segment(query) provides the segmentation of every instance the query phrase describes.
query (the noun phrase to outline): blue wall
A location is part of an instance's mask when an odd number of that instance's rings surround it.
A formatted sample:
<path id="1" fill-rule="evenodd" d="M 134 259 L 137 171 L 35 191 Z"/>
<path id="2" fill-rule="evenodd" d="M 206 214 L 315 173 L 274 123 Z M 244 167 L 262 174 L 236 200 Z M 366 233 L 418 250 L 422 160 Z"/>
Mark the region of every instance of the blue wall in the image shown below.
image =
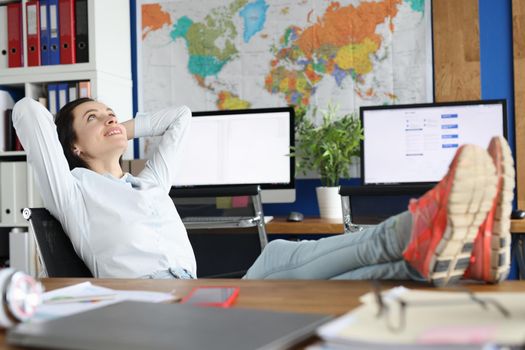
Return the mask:
<path id="1" fill-rule="evenodd" d="M 512 149 L 515 153 L 514 100 L 513 67 L 512 32 L 512 7 L 511 0 L 479 0 L 480 45 L 481 77 L 482 99 L 503 98 L 507 99 L 508 125 L 508 139 Z M 513 260 L 509 279 L 518 279 L 517 263 L 514 258 Z"/>
<path id="2" fill-rule="evenodd" d="M 512 36 L 512 13 L 511 0 L 479 0 L 480 45 L 481 81 L 481 94 L 483 99 L 498 99 L 502 98 L 507 99 L 508 125 L 508 139 L 513 151 L 515 147 L 514 108 L 513 62 Z"/>
<path id="3" fill-rule="evenodd" d="M 130 21 L 130 29 L 131 51 L 131 61 L 132 73 L 133 87 L 132 91 L 133 101 L 133 115 L 137 114 L 138 108 L 138 90 L 136 80 L 137 82 L 137 49 L 135 44 L 137 41 L 136 32 L 136 8 L 137 10 L 136 0 L 130 0 L 130 12 L 131 16 Z M 134 138 L 134 159 L 140 159 L 139 144 L 139 140 Z"/>

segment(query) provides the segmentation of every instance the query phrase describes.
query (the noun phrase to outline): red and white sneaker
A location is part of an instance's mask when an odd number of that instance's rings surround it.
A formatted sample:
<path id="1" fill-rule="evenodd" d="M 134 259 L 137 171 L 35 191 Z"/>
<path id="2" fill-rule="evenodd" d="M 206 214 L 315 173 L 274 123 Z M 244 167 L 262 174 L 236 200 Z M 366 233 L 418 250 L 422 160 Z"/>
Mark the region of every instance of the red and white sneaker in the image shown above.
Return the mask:
<path id="1" fill-rule="evenodd" d="M 464 278 L 486 281 L 492 283 L 496 283 L 506 279 L 509 273 L 511 257 L 510 251 L 511 241 L 510 227 L 511 223 L 510 217 L 512 209 L 512 203 L 514 195 L 515 177 L 514 163 L 509 145 L 503 137 L 493 137 L 489 145 L 488 151 L 496 168 L 496 173 L 498 177 L 497 188 L 497 194 L 494 200 L 492 207 L 485 220 L 480 227 L 478 235 L 474 242 L 472 254 L 469 265 L 464 275 Z"/>
<path id="2" fill-rule="evenodd" d="M 404 259 L 422 275 L 427 280 L 437 286 L 443 286 L 460 280 L 469 264 L 474 241 L 478 233 L 478 228 L 485 219 L 492 205 L 496 192 L 497 178 L 494 165 L 487 151 L 477 145 L 463 145 L 457 151 L 444 178 L 431 190 L 418 199 L 410 202 L 409 209 L 413 217 L 412 232 L 411 239 L 403 253 Z"/>

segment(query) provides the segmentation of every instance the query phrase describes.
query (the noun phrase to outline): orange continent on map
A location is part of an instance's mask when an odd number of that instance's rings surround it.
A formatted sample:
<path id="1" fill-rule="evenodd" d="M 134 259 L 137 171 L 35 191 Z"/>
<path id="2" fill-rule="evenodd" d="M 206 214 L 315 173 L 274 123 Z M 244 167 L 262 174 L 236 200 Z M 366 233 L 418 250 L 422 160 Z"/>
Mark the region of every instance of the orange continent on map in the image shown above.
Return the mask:
<path id="1" fill-rule="evenodd" d="M 152 31 L 157 30 L 161 28 L 165 25 L 172 26 L 172 21 L 169 13 L 163 11 L 160 4 L 143 4 L 141 9 L 142 19 L 142 40 Z"/>

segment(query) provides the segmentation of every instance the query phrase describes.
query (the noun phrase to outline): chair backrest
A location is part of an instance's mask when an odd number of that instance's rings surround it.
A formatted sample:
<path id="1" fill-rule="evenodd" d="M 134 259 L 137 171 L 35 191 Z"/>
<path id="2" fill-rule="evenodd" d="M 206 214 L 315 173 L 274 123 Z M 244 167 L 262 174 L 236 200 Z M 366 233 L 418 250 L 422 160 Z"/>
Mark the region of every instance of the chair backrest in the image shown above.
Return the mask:
<path id="1" fill-rule="evenodd" d="M 94 277 L 85 264 L 76 253 L 69 238 L 64 231 L 59 221 L 53 217 L 51 213 L 45 208 L 25 208 L 23 211 L 24 218 L 29 221 L 30 227 L 35 236 L 40 257 L 49 277 Z"/>

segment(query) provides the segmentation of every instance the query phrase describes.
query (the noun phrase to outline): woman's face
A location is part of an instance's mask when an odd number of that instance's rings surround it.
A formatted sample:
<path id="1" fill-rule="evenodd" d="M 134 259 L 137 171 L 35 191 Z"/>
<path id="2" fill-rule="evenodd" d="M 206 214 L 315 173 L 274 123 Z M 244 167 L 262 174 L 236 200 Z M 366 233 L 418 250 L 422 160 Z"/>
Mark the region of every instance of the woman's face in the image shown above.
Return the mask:
<path id="1" fill-rule="evenodd" d="M 120 157 L 128 146 L 126 130 L 118 121 L 113 111 L 102 103 L 94 101 L 90 101 L 78 105 L 73 111 L 73 128 L 77 137 L 74 147 L 74 152 L 86 161 L 92 159 L 104 159 L 115 156 Z"/>

